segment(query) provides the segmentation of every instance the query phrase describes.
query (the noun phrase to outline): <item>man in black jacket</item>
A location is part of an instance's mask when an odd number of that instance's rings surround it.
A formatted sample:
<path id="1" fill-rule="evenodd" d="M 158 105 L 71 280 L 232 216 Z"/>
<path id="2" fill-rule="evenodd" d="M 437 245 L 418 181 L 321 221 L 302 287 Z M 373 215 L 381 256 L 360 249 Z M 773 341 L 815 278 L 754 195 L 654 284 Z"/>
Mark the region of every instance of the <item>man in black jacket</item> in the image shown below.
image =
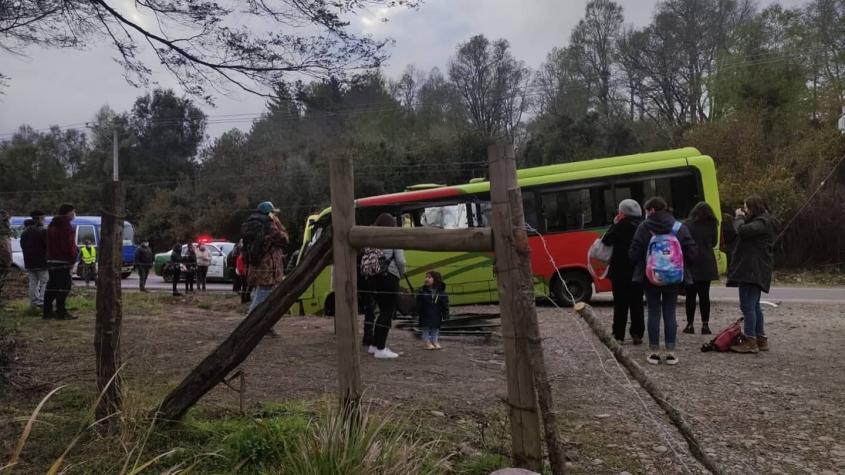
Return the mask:
<path id="1" fill-rule="evenodd" d="M 47 268 L 46 248 L 47 244 L 47 230 L 44 224 L 44 212 L 36 210 L 30 213 L 32 223 L 21 233 L 20 244 L 24 259 L 25 266 L 28 278 L 28 292 L 31 308 L 35 309 L 43 307 L 46 288 L 49 275 Z"/>
<path id="2" fill-rule="evenodd" d="M 154 262 L 154 256 L 148 242 L 144 241 L 135 251 L 134 260 L 139 277 L 139 290 L 142 292 L 147 292 L 145 286 L 150 270 L 153 266 Z"/>

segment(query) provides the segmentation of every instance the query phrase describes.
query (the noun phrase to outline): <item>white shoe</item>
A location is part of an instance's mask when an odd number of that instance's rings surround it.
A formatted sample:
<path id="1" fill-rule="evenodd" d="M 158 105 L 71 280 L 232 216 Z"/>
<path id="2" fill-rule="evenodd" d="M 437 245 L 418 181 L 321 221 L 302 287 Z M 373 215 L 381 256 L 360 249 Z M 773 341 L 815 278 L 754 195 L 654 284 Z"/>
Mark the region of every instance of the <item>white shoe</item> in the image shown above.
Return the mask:
<path id="1" fill-rule="evenodd" d="M 372 345 L 370 345 L 368 349 L 368 353 L 372 355 L 373 354 L 374 354 L 378 351 L 376 346 Z"/>
<path id="2" fill-rule="evenodd" d="M 665 357 L 665 363 L 668 365 L 677 365 L 679 361 L 678 360 L 676 356 L 672 353 L 668 352 Z"/>
<path id="3" fill-rule="evenodd" d="M 383 350 L 377 350 L 374 354 L 375 359 L 393 359 L 398 358 L 399 355 L 388 348 L 384 348 Z"/>

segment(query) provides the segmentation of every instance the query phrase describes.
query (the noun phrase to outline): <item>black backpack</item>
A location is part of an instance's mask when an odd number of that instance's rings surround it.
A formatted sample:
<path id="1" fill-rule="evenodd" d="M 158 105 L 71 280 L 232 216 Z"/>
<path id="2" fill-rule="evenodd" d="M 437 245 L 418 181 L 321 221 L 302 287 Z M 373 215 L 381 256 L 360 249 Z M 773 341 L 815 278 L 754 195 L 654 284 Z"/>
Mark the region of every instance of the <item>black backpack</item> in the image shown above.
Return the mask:
<path id="1" fill-rule="evenodd" d="M 261 261 L 264 255 L 264 245 L 265 239 L 268 233 L 269 223 L 269 219 L 265 221 L 259 217 L 251 217 L 241 224 L 241 237 L 243 241 L 243 246 L 240 253 L 243 253 L 245 262 L 249 265 L 258 265 Z"/>

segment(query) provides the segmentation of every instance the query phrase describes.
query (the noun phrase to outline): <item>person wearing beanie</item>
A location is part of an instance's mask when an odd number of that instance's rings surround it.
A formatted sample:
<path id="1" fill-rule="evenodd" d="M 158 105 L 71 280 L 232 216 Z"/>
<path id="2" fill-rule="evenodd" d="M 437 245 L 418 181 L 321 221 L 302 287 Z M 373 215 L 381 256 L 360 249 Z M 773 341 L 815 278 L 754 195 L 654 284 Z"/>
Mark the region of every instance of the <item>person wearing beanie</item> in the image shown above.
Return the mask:
<path id="1" fill-rule="evenodd" d="M 242 251 L 247 268 L 247 285 L 254 289 L 252 301 L 248 310 L 248 314 L 267 298 L 274 287 L 284 279 L 284 248 L 288 243 L 288 234 L 277 215 L 279 211 L 271 202 L 266 201 L 259 204 L 255 212 L 241 226 Z M 271 330 L 270 335 L 276 336 L 275 332 Z"/>
<path id="2" fill-rule="evenodd" d="M 608 277 L 611 281 L 614 306 L 612 332 L 615 339 L 622 344 L 624 340 L 628 319 L 630 313 L 630 335 L 634 345 L 641 345 L 645 331 L 643 301 L 643 288 L 640 282 L 632 282 L 633 266 L 629 259 L 629 251 L 630 245 L 637 228 L 642 220 L 642 210 L 638 202 L 632 199 L 625 199 L 619 203 L 618 212 L 612 225 L 602 239 L 603 244 L 613 247 L 608 273 Z"/>
<path id="3" fill-rule="evenodd" d="M 57 215 L 53 217 L 47 229 L 47 252 L 48 280 L 44 298 L 43 319 L 58 319 L 69 320 L 77 318 L 67 312 L 65 304 L 72 287 L 71 270 L 78 257 L 74 228 L 71 223 L 76 216 L 75 209 L 71 204 L 64 204 L 59 207 Z M 55 311 L 52 302 L 56 302 Z"/>

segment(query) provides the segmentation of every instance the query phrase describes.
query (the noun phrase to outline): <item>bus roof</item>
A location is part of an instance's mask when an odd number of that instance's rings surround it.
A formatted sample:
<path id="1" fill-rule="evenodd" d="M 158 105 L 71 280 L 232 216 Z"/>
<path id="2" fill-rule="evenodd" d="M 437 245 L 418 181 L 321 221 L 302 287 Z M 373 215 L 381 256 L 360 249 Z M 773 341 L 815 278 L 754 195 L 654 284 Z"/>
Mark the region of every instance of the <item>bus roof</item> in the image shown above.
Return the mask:
<path id="1" fill-rule="evenodd" d="M 81 224 L 86 225 L 100 225 L 102 218 L 99 216 L 76 216 L 72 222 L 74 224 L 79 225 Z M 10 218 L 10 224 L 15 226 L 23 224 L 25 220 L 32 218 L 29 216 L 14 216 Z M 49 223 L 54 216 L 44 216 L 44 222 Z M 129 221 L 124 221 L 125 225 Z"/>
<path id="2" fill-rule="evenodd" d="M 611 157 L 549 165 L 518 170 L 517 175 L 519 181 L 534 179 L 547 176 L 578 172 L 581 176 L 586 172 L 591 172 L 614 167 L 637 165 L 643 165 L 656 162 L 666 162 L 702 156 L 696 148 L 688 147 L 684 148 L 623 156 Z M 363 207 L 387 205 L 412 201 L 429 201 L 457 196 L 472 192 L 481 192 L 489 189 L 489 181 L 485 180 L 481 181 L 473 180 L 470 184 L 449 186 L 431 189 L 396 193 L 358 199 L 355 204 Z M 602 176 L 609 173 L 597 173 Z"/>

